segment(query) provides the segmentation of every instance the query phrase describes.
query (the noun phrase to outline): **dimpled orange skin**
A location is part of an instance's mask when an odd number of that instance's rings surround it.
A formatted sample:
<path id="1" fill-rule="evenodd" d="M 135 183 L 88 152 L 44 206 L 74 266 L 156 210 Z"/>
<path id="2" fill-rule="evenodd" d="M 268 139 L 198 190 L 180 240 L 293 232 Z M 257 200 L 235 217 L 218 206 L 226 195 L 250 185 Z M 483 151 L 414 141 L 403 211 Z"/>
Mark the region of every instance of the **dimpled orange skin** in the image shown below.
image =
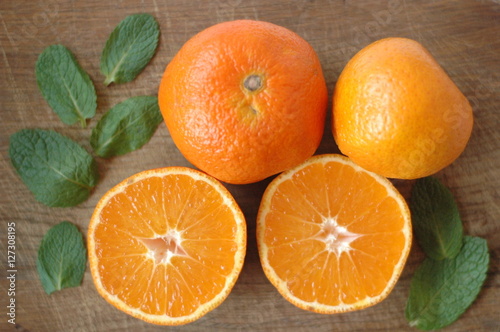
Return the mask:
<path id="1" fill-rule="evenodd" d="M 288 29 L 266 22 L 240 20 L 221 23 L 206 29 L 189 40 L 167 66 L 159 88 L 159 105 L 173 141 L 184 156 L 197 167 L 224 182 L 239 184 L 256 182 L 297 165 L 313 155 L 320 143 L 323 134 L 327 100 L 327 89 L 318 57 L 310 45 L 298 35 Z"/>
<path id="2" fill-rule="evenodd" d="M 335 140 L 341 151 L 359 165 L 368 170 L 389 178 L 413 179 L 431 175 L 449 165 L 463 152 L 471 134 L 473 123 L 472 108 L 465 97 L 428 51 L 418 42 L 403 38 L 386 38 L 373 43 L 364 48 L 351 59 L 342 72 L 335 87 L 333 102 L 333 120 L 332 129 Z"/>

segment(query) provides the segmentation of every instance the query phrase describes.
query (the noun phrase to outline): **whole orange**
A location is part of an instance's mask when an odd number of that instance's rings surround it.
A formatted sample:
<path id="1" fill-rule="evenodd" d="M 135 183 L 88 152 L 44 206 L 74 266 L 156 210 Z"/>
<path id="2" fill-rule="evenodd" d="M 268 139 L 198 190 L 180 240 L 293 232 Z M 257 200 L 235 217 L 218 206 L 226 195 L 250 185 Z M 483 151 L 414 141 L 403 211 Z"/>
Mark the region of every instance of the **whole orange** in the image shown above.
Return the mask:
<path id="1" fill-rule="evenodd" d="M 420 44 L 413 40 L 402 38 L 386 38 L 373 43 L 364 48 L 350 60 L 340 75 L 335 88 L 333 100 L 333 134 L 340 150 L 358 164 L 366 169 L 384 176 L 393 178 L 412 179 L 427 176 L 437 172 L 450 164 L 463 152 L 471 134 L 473 123 L 472 108 L 465 97 L 429 52 Z"/>
<path id="2" fill-rule="evenodd" d="M 285 28 L 267 22 L 239 20 L 217 24 L 197 34 L 186 43 L 167 66 L 159 88 L 159 105 L 173 141 L 184 156 L 197 167 L 224 182 L 239 184 L 255 182 L 300 164 L 313 154 L 319 145 L 323 133 L 327 101 L 327 90 L 319 59 L 311 46 L 297 34 Z"/>

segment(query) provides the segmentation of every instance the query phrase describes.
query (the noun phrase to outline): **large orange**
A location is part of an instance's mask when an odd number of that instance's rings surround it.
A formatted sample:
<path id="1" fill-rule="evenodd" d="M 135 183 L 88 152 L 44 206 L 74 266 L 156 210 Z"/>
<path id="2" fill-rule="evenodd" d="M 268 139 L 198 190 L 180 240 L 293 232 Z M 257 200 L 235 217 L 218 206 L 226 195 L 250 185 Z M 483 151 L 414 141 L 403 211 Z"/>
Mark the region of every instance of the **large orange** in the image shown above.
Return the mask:
<path id="1" fill-rule="evenodd" d="M 201 32 L 188 41 L 167 66 L 159 90 L 159 105 L 173 141 L 185 157 L 198 168 L 225 182 L 239 184 L 255 182 L 290 168 L 302 162 L 313 154 L 319 145 L 323 132 L 327 101 L 327 90 L 319 60 L 311 46 L 294 32 L 271 23 L 247 20 L 241 20 L 217 24 Z"/>
<path id="2" fill-rule="evenodd" d="M 371 44 L 363 49 L 350 60 L 342 72 L 336 84 L 333 101 L 333 133 L 340 150 L 360 166 L 387 177 L 409 179 L 427 176 L 437 172 L 452 163 L 463 151 L 471 134 L 473 123 L 472 110 L 470 104 L 454 83 L 432 56 L 422 45 L 415 41 L 403 38 L 387 38 Z"/>
<path id="3" fill-rule="evenodd" d="M 412 235 L 410 213 L 404 199 L 386 178 L 367 171 L 340 155 L 319 155 L 292 169 L 281 174 L 270 183 L 263 196 L 257 219 L 257 240 L 260 257 L 264 271 L 270 281 L 286 299 L 300 308 L 320 313 L 336 313 L 357 310 L 376 304 L 386 298 L 398 280 L 410 251 Z"/>
<path id="4" fill-rule="evenodd" d="M 199 318 L 222 303 L 231 290 L 242 268 L 246 247 L 246 227 L 243 214 L 229 192 L 216 180 L 202 172 L 182 167 L 170 167 L 141 172 L 126 179 L 108 191 L 98 203 L 92 216 L 88 232 L 88 250 L 91 273 L 98 292 L 115 307 L 135 317 L 155 324 L 168 325 L 184 324 Z"/>

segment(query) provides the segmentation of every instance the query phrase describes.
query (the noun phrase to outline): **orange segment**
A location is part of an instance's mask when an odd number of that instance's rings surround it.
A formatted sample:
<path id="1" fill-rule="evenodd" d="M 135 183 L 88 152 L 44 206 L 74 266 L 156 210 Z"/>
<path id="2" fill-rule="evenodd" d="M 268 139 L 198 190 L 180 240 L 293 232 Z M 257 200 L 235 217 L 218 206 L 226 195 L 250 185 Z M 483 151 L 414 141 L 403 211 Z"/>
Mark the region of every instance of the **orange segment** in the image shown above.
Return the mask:
<path id="1" fill-rule="evenodd" d="M 184 324 L 199 318 L 222 303 L 232 288 L 242 268 L 246 247 L 246 227 L 243 214 L 229 192 L 216 180 L 206 174 L 178 166 L 141 172 L 125 180 L 107 192 L 99 202 L 91 219 L 88 234 L 89 261 L 94 282 L 99 294 L 117 308 L 133 316 L 155 324 L 168 325 Z"/>
<path id="2" fill-rule="evenodd" d="M 387 179 L 365 170 L 341 155 L 322 155 L 311 158 L 301 165 L 281 174 L 270 183 L 264 194 L 259 210 L 257 221 L 257 240 L 261 262 L 265 273 L 270 281 L 286 299 L 300 308 L 321 313 L 336 313 L 361 309 L 378 303 L 390 293 L 402 271 L 411 247 L 411 227 L 410 214 L 404 199 Z"/>

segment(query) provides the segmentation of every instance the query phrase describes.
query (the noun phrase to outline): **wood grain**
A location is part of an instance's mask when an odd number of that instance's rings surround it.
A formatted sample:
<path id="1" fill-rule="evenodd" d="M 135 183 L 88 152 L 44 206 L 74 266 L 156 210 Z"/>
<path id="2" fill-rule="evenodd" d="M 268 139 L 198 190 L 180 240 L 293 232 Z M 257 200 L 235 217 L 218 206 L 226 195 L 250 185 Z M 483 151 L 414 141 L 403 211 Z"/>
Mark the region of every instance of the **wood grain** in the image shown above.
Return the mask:
<path id="1" fill-rule="evenodd" d="M 12 168 L 8 154 L 8 136 L 23 128 L 53 129 L 75 140 L 91 151 L 89 144 L 90 131 L 106 110 L 129 97 L 156 93 L 165 66 L 186 41 L 200 30 L 219 22 L 242 18 L 268 21 L 291 29 L 310 42 L 319 55 L 331 95 L 336 80 L 347 61 L 360 49 L 375 40 L 390 36 L 401 36 L 416 39 L 429 49 L 473 105 L 475 121 L 472 137 L 463 155 L 455 162 L 437 175 L 451 190 L 457 198 L 466 233 L 486 238 L 491 252 L 491 264 L 485 286 L 474 305 L 446 331 L 500 331 L 500 171 L 500 3 L 494 0 L 409 2 L 401 0 L 379 1 L 316 1 L 256 0 L 236 1 L 132 0 L 108 1 L 30 0 L 28 1 L 0 1 L 0 170 L 1 270 L 0 331 L 37 331 L 295 331 L 398 331 L 411 330 L 403 316 L 411 277 L 424 256 L 415 243 L 404 272 L 391 295 L 380 304 L 358 312 L 336 315 L 320 315 L 298 309 L 284 300 L 266 279 L 260 266 L 255 243 L 255 220 L 260 198 L 269 180 L 242 186 L 227 185 L 246 215 L 248 226 L 248 250 L 244 268 L 234 290 L 222 305 L 198 321 L 182 327 L 164 329 L 132 318 L 115 309 L 98 296 L 87 268 L 82 286 L 47 295 L 43 291 L 36 272 L 36 253 L 42 236 L 50 227 L 63 220 L 73 221 L 85 233 L 94 205 L 106 191 L 124 178 L 145 169 L 173 165 L 190 166 L 174 145 L 165 126 L 161 125 L 150 142 L 138 151 L 109 160 L 97 159 L 102 179 L 89 200 L 73 208 L 49 208 L 37 203 Z M 58 43 L 68 46 L 94 81 L 98 96 L 98 114 L 86 129 L 63 125 L 38 92 L 33 67 L 38 56 L 46 46 Z M 105 87 L 99 69 L 100 55 L 107 37 L 115 26 L 127 15 L 147 11 L 155 16 L 161 27 L 160 45 L 156 55 L 144 71 L 131 83 Z M 17 239 L 16 326 L 7 323 L 6 235 L 8 222 L 15 222 Z M 330 131 L 328 117 L 323 140 L 317 153 L 338 152 Z M 409 197 L 412 181 L 394 181 L 405 197 Z"/>

